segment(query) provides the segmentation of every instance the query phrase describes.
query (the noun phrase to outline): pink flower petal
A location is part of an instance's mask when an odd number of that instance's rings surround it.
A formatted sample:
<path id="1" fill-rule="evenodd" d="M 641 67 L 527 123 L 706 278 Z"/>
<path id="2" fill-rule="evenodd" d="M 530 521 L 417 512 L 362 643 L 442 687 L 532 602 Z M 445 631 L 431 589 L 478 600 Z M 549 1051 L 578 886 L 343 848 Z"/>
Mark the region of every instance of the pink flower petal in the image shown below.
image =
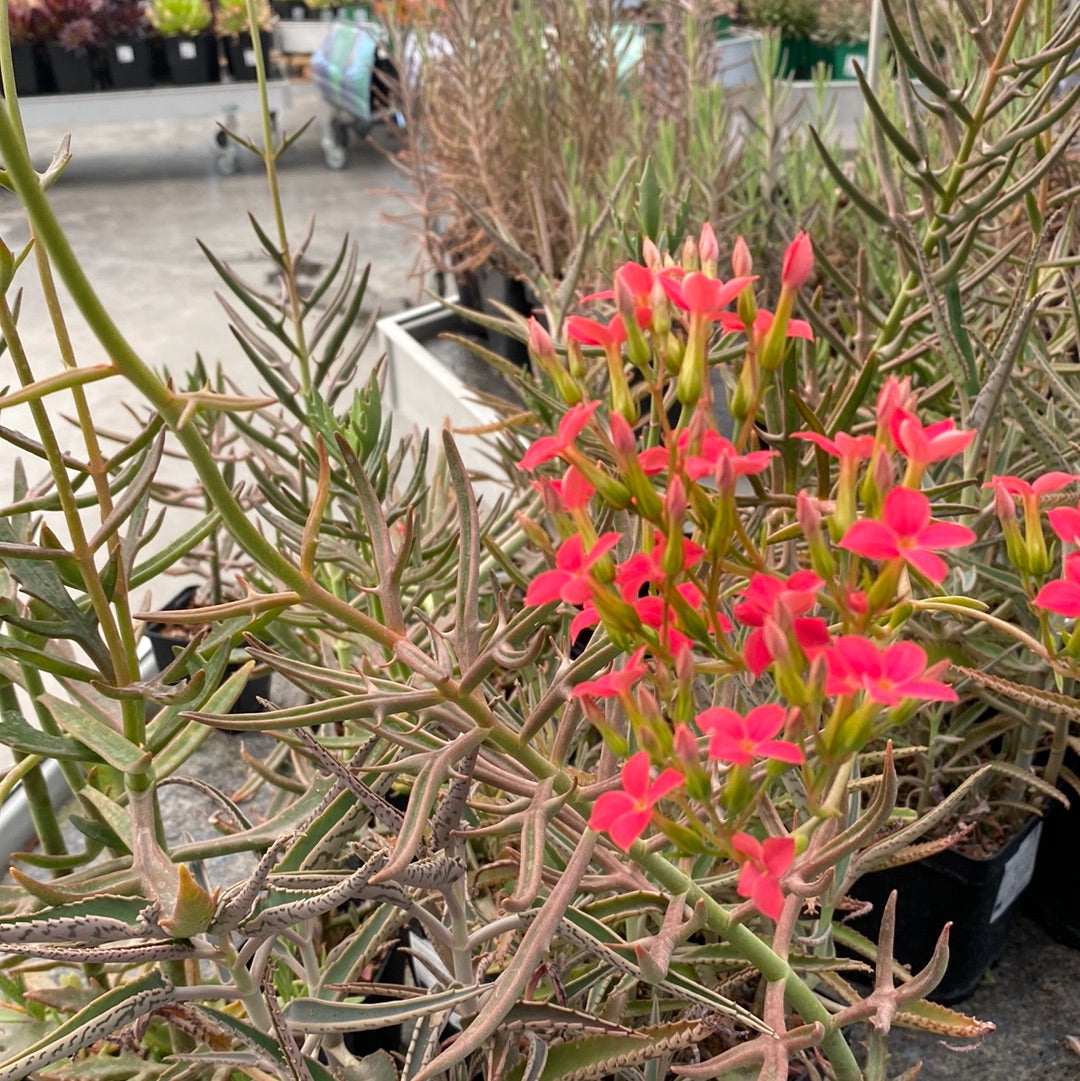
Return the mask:
<path id="1" fill-rule="evenodd" d="M 914 536 L 927 526 L 931 516 L 929 500 L 922 492 L 903 487 L 892 488 L 886 497 L 882 509 L 882 520 L 901 536 Z"/>
<path id="2" fill-rule="evenodd" d="M 747 737 L 755 743 L 773 738 L 783 726 L 786 716 L 785 708 L 777 704 L 766 704 L 753 709 L 747 716 L 744 723 Z"/>
<path id="3" fill-rule="evenodd" d="M 837 546 L 866 558 L 877 560 L 889 560 L 899 557 L 900 553 L 897 543 L 896 531 L 885 523 L 871 519 L 862 519 L 852 523 Z"/>

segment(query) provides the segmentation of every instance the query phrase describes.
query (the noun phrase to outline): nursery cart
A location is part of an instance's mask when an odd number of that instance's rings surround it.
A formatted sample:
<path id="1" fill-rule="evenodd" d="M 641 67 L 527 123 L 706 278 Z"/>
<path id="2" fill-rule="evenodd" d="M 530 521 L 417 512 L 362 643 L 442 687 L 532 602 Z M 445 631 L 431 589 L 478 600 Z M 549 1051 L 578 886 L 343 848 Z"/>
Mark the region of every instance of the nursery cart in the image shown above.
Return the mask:
<path id="1" fill-rule="evenodd" d="M 401 124 L 401 113 L 391 111 L 390 94 L 396 78 L 396 68 L 384 45 L 385 34 L 377 24 L 359 20 L 336 20 L 311 60 L 311 75 L 324 103 L 320 118 L 322 146 L 327 168 L 342 169 L 346 162 L 346 149 L 351 131 L 363 138 L 376 122 L 390 115 L 394 122 Z"/>
<path id="2" fill-rule="evenodd" d="M 167 120 L 205 117 L 218 119 L 231 130 L 237 130 L 237 116 L 242 113 L 258 113 L 260 106 L 258 83 L 253 82 L 223 82 L 185 86 L 162 86 L 144 89 L 27 97 L 19 101 L 24 124 L 29 128 L 50 126 L 75 128 L 102 123 L 130 123 L 149 120 Z M 231 175 L 237 168 L 237 147 L 220 129 L 214 133 L 212 148 L 216 169 L 223 175 Z M 267 85 L 269 105 L 272 117 L 290 106 L 292 100 L 289 85 L 286 79 L 270 79 Z"/>

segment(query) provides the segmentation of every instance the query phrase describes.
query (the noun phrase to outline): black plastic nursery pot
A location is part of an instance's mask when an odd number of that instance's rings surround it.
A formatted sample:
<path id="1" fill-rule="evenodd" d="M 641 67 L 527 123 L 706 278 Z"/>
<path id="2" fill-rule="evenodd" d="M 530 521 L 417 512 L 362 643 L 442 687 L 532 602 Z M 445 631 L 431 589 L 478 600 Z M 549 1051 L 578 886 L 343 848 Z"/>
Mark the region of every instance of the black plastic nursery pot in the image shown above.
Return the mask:
<path id="1" fill-rule="evenodd" d="M 126 41 L 117 40 L 108 42 L 103 46 L 105 62 L 106 81 L 109 88 L 121 90 L 145 88 L 152 86 L 152 51 L 148 41 L 134 39 Z"/>
<path id="2" fill-rule="evenodd" d="M 257 77 L 254 46 L 251 36 L 247 31 L 236 35 L 223 38 L 226 62 L 232 78 L 238 81 L 254 81 Z M 268 56 L 273 40 L 270 32 L 260 31 L 260 36 L 264 58 Z"/>
<path id="3" fill-rule="evenodd" d="M 96 87 L 94 64 L 94 59 L 89 49 L 80 49 L 70 50 L 56 42 L 47 42 L 45 48 L 47 58 L 51 69 L 54 88 L 58 93 L 76 94 L 93 92 Z"/>
<path id="4" fill-rule="evenodd" d="M 13 43 L 11 47 L 14 72 L 17 92 L 21 97 L 38 94 L 42 89 L 39 78 L 37 52 L 33 44 L 23 43 Z"/>
<path id="5" fill-rule="evenodd" d="M 163 41 L 165 70 L 170 81 L 179 85 L 193 85 L 220 82 L 220 65 L 216 37 L 210 31 L 199 35 L 167 37 Z"/>
<path id="6" fill-rule="evenodd" d="M 156 665 L 159 671 L 163 670 L 174 660 L 174 648 L 183 646 L 190 640 L 181 624 L 171 626 L 164 622 L 152 622 L 147 625 L 145 635 L 151 644 Z M 270 686 L 270 673 L 251 676 L 230 711 L 237 714 L 261 712 L 264 708 L 259 699 L 268 697 Z M 191 608 L 197 592 L 197 586 L 187 586 L 163 607 L 161 611 L 185 611 Z M 224 679 L 236 671 L 239 666 L 231 665 L 225 669 Z"/>
<path id="7" fill-rule="evenodd" d="M 854 899 L 873 903 L 873 913 L 850 921 L 850 927 L 876 941 L 882 910 L 892 889 L 897 890 L 897 924 L 894 953 L 897 960 L 918 972 L 929 960 L 944 924 L 952 922 L 949 940 L 949 965 L 941 982 L 929 998 L 945 1005 L 961 1002 L 975 992 L 986 970 L 1002 953 L 1016 903 L 1033 876 L 1043 820 L 1033 815 L 997 854 L 988 859 L 974 859 L 951 849 L 922 860 L 863 876 L 850 891 Z"/>
<path id="8" fill-rule="evenodd" d="M 490 266 L 484 266 L 477 270 L 458 275 L 456 283 L 461 306 L 485 315 L 505 319 L 505 307 L 523 316 L 529 316 L 537 310 L 539 303 L 522 282 Z M 525 344 L 506 335 L 475 325 L 469 331 L 483 338 L 486 348 L 520 367 L 527 368 L 529 363 L 528 350 Z"/>
<path id="9" fill-rule="evenodd" d="M 1071 787 L 1060 784 L 1061 789 L 1070 801 L 1069 809 L 1055 802 L 1046 810 L 1034 876 L 1024 896 L 1023 907 L 1043 928 L 1054 939 L 1075 949 L 1080 949 L 1080 797 Z M 1070 752 L 1065 758 L 1065 766 L 1076 776 L 1080 776 L 1080 755 Z"/>

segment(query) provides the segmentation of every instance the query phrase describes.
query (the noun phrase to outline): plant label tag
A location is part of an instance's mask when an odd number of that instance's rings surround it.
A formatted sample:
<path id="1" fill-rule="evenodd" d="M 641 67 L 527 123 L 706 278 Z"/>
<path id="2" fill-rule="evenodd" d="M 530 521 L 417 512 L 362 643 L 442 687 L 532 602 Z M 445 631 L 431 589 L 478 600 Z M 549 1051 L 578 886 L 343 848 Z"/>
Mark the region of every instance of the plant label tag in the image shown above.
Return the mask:
<path id="1" fill-rule="evenodd" d="M 181 60 L 196 60 L 198 52 L 195 42 L 189 41 L 181 41 L 177 43 L 178 47 L 178 54 Z"/>
<path id="2" fill-rule="evenodd" d="M 256 66 L 255 53 L 253 48 L 246 48 L 243 52 L 243 59 L 245 67 L 253 68 Z"/>
<path id="3" fill-rule="evenodd" d="M 132 46 L 128 44 L 117 44 L 115 47 L 115 58 L 118 64 L 129 64 L 134 63 L 135 57 L 135 52 Z"/>
<path id="4" fill-rule="evenodd" d="M 306 19 L 307 15 L 307 8 L 303 5 L 294 5 L 291 9 L 291 19 L 294 21 L 302 21 Z"/>
<path id="5" fill-rule="evenodd" d="M 1042 826 L 1041 820 L 1006 863 L 990 919 L 991 924 L 1010 909 L 1012 905 L 1029 883 L 1034 872 Z"/>
<path id="6" fill-rule="evenodd" d="M 844 57 L 842 68 L 843 76 L 848 79 L 856 79 L 857 77 L 855 66 L 856 61 L 863 61 L 858 55 L 850 54 Z"/>

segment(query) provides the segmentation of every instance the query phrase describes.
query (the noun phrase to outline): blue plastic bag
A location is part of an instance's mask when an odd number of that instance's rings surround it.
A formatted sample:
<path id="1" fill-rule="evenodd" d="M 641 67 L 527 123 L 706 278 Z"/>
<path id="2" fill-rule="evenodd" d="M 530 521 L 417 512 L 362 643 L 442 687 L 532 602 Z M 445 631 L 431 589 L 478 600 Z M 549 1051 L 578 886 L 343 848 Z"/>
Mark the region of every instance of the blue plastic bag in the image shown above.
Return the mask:
<path id="1" fill-rule="evenodd" d="M 323 43 L 312 56 L 310 69 L 313 80 L 323 100 L 365 124 L 371 120 L 371 86 L 376 57 L 377 42 L 374 33 L 367 26 L 354 23 L 339 22 L 334 24 Z"/>

